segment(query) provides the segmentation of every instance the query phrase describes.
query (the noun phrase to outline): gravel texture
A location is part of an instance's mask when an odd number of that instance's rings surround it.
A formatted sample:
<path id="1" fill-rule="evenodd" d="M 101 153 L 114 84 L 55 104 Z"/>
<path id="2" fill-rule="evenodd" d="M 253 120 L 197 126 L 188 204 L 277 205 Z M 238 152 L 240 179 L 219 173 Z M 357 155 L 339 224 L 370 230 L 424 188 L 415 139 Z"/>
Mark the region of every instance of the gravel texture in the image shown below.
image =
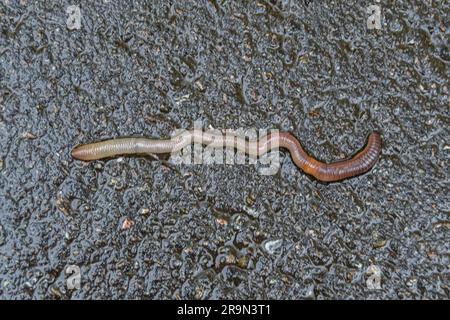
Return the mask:
<path id="1" fill-rule="evenodd" d="M 98 299 L 102 298 L 191 299 L 335 299 L 448 299 L 450 295 L 449 96 L 449 24 L 450 6 L 448 1 L 266 1 L 62 1 L 0 0 L 0 297 L 4 299 Z M 274 175 L 260 175 L 255 165 L 170 165 L 166 158 L 130 157 L 85 163 L 71 159 L 70 152 L 75 145 L 120 136 L 168 137 L 175 129 L 192 128 L 196 120 L 206 128 L 270 128 L 293 132 L 312 155 L 326 162 L 346 158 L 363 146 L 370 131 L 381 130 L 383 139 L 382 157 L 370 173 L 338 183 L 322 184 L 297 169 L 286 152 L 282 152 L 281 169 Z M 367 28 L 368 6 L 377 4 L 381 13 L 381 30 Z M 74 265 L 80 268 L 81 288 L 69 289 L 67 268 Z M 78 6 L 80 15 L 68 6 Z"/>

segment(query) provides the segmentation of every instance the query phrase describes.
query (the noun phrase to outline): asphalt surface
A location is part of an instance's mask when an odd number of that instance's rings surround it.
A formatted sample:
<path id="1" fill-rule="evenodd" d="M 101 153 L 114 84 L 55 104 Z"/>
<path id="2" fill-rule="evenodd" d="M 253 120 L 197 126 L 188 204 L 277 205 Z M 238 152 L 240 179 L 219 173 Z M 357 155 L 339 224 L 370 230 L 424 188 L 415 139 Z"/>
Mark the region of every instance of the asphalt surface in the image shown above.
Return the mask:
<path id="1" fill-rule="evenodd" d="M 449 1 L 220 1 L 1 1 L 0 13 L 0 297 L 4 299 L 180 299 L 336 299 L 448 299 L 450 270 L 449 169 Z M 122 136 L 168 137 L 175 129 L 192 128 L 196 120 L 206 128 L 236 128 L 276 129 L 292 132 L 312 155 L 326 162 L 349 157 L 363 146 L 370 131 L 382 131 L 383 147 L 381 159 L 369 173 L 337 183 L 323 184 L 297 169 L 286 152 L 281 152 L 281 169 L 274 175 L 260 175 L 255 165 L 172 165 L 165 158 L 131 157 L 90 162 L 73 161 L 69 152 L 78 144 Z M 368 6 L 378 5 L 381 15 L 380 29 L 367 29 Z M 81 16 L 78 22 L 75 11 L 66 9 L 71 5 L 79 6 Z M 80 288 L 72 281 L 79 271 Z"/>

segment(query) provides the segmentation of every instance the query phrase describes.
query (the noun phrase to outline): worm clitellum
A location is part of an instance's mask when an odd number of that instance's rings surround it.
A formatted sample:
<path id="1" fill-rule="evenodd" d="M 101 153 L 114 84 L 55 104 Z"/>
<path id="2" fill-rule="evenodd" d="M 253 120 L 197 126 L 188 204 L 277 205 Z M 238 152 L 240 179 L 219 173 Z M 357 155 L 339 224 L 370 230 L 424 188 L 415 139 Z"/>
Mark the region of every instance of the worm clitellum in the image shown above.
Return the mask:
<path id="1" fill-rule="evenodd" d="M 300 143 L 294 136 L 286 132 L 268 134 L 258 140 L 247 141 L 243 138 L 233 135 L 223 135 L 204 132 L 197 130 L 190 130 L 169 139 L 131 138 L 119 138 L 75 147 L 72 151 L 72 158 L 86 161 L 112 157 L 119 155 L 152 154 L 158 154 L 176 152 L 193 143 L 198 143 L 214 148 L 226 148 L 235 149 L 252 157 L 259 157 L 276 148 L 280 147 L 288 150 L 296 166 L 317 179 L 324 182 L 331 182 L 338 181 L 359 175 L 370 170 L 377 161 L 381 152 L 381 135 L 377 132 L 372 132 L 364 149 L 357 153 L 353 158 L 328 164 L 319 161 L 310 156 L 305 152 Z"/>

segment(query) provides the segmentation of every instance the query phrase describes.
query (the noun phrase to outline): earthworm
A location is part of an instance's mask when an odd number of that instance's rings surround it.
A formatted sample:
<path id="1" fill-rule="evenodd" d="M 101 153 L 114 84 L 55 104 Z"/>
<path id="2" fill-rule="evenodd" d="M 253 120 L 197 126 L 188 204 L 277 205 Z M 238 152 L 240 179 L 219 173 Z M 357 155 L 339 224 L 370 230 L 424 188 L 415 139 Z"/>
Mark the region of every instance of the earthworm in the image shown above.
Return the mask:
<path id="1" fill-rule="evenodd" d="M 274 149 L 280 147 L 288 150 L 295 165 L 308 174 L 323 182 L 335 182 L 362 174 L 370 170 L 378 160 L 381 152 L 381 135 L 377 132 L 372 132 L 369 136 L 366 146 L 352 158 L 331 163 L 325 163 L 317 160 L 306 153 L 302 147 L 298 139 L 288 132 L 271 133 L 256 140 L 247 141 L 242 137 L 228 134 L 224 135 L 205 132 L 198 130 L 188 130 L 170 139 L 128 138 L 118 138 L 75 147 L 71 153 L 73 158 L 86 161 L 112 157 L 119 155 L 152 154 L 170 153 L 179 151 L 193 143 L 206 145 L 210 148 L 224 148 L 235 149 L 252 157 L 259 157 Z"/>

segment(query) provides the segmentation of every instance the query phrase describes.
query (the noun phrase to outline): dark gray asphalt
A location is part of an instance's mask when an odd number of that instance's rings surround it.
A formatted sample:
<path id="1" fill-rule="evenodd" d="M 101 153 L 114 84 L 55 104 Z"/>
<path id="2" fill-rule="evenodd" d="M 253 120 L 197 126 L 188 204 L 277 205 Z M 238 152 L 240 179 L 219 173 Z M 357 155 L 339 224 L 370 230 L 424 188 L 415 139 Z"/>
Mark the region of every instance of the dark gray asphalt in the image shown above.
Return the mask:
<path id="1" fill-rule="evenodd" d="M 188 298 L 193 299 L 241 298 L 298 299 L 366 298 L 405 299 L 449 299 L 450 254 L 449 137 L 449 22 L 450 6 L 448 1 L 246 1 L 72 1 L 0 0 L 0 299 Z M 252 165 L 182 165 L 171 167 L 148 157 L 135 157 L 85 163 L 73 160 L 69 154 L 74 145 L 120 136 L 168 137 L 176 128 L 191 128 L 198 119 L 205 128 L 274 128 L 294 133 L 310 153 L 325 162 L 347 157 L 363 146 L 370 131 L 381 130 L 384 144 L 382 157 L 370 173 L 340 183 L 322 184 L 298 170 L 285 152 L 279 173 L 274 176 L 260 176 Z M 380 31 L 367 29 L 368 6 L 378 5 L 382 15 Z M 72 265 L 80 267 L 81 288 L 68 289 L 66 269 Z M 80 30 L 72 20 L 67 28 L 68 5 L 78 5 L 81 10 Z M 367 281 L 380 278 L 380 289 L 371 289 Z"/>

